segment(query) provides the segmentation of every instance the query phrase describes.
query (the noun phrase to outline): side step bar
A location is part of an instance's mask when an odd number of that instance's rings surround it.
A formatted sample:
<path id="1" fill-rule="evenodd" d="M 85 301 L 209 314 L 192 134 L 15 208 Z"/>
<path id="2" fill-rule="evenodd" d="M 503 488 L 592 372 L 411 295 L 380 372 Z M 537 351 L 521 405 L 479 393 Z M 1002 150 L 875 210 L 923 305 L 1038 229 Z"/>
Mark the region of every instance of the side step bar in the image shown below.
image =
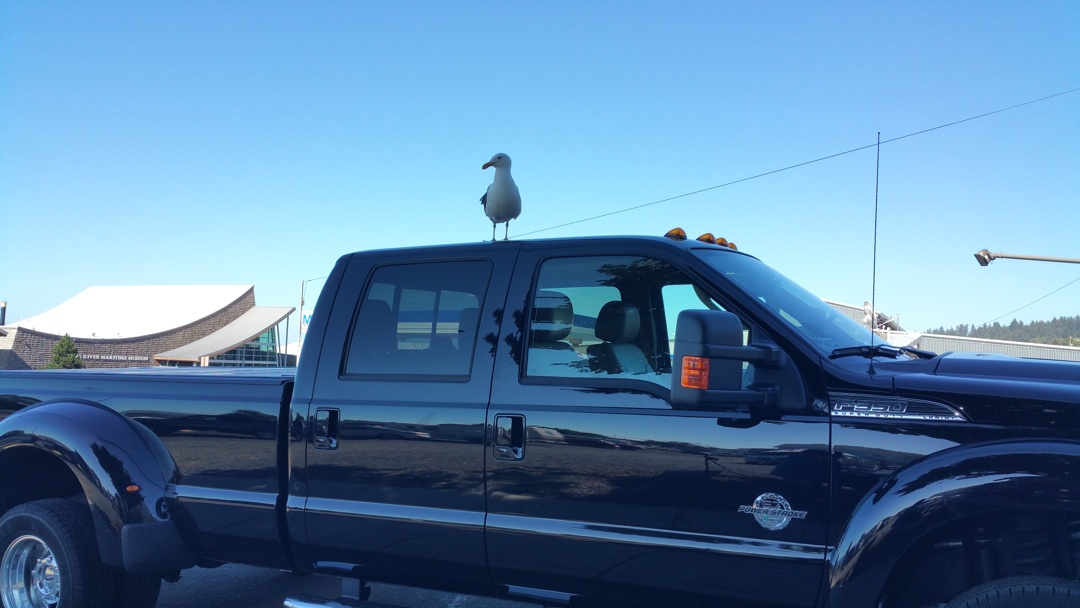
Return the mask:
<path id="1" fill-rule="evenodd" d="M 287 598 L 284 602 L 283 608 L 402 608 L 399 606 L 394 606 L 386 604 L 368 602 L 368 601 L 342 597 L 332 600 L 328 600 L 301 595 L 294 598 Z"/>
<path id="2" fill-rule="evenodd" d="M 370 604 L 353 599 L 345 598 L 338 598 L 335 600 L 327 600 L 304 595 L 294 598 L 286 598 L 282 608 L 355 608 L 370 607 Z"/>
<path id="3" fill-rule="evenodd" d="M 372 589 L 359 580 L 342 577 L 341 581 L 342 587 L 341 596 L 333 600 L 328 600 L 304 595 L 300 595 L 294 598 L 286 598 L 282 608 L 401 608 L 389 605 L 373 603 L 367 601 Z"/>

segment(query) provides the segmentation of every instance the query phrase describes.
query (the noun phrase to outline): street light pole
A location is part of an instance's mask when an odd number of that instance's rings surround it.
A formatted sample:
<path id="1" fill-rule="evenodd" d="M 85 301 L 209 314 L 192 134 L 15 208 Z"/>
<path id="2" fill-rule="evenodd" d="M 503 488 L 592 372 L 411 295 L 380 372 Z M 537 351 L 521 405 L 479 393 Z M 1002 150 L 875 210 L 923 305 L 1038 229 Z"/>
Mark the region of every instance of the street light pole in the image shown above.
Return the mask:
<path id="1" fill-rule="evenodd" d="M 1080 259 L 1040 256 L 1036 256 L 991 252 L 986 249 L 982 249 L 974 254 L 979 264 L 984 267 L 989 265 L 993 260 L 1001 258 L 1066 263 L 1076 263 L 1080 264 Z"/>
<path id="2" fill-rule="evenodd" d="M 305 301 L 305 296 L 306 284 L 313 281 L 325 279 L 328 278 L 325 276 L 301 281 L 301 288 L 299 312 L 298 337 L 298 347 L 302 346 L 305 330 L 305 326 L 303 312 Z"/>

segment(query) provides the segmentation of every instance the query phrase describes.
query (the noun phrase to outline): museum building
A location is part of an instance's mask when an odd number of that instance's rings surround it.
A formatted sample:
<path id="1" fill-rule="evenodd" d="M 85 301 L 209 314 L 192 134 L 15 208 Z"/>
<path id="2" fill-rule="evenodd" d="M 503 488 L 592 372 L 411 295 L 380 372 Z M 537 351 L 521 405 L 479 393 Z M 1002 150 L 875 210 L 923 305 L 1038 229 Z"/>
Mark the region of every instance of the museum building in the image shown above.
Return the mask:
<path id="1" fill-rule="evenodd" d="M 261 307 L 255 305 L 254 285 L 204 285 L 200 286 L 146 286 L 90 287 L 57 307 L 38 315 L 0 327 L 0 369 L 43 369 L 51 362 L 55 345 L 66 333 L 74 341 L 85 368 L 116 368 L 150 366 L 277 366 L 290 364 L 282 353 L 279 327 L 295 309 L 290 307 Z"/>

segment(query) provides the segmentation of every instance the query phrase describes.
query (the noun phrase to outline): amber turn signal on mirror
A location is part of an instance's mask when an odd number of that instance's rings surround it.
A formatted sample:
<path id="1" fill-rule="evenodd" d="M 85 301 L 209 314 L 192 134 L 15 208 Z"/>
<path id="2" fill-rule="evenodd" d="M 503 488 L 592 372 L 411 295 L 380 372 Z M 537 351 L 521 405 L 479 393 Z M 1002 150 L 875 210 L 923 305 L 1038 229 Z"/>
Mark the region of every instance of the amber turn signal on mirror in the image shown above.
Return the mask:
<path id="1" fill-rule="evenodd" d="M 682 360 L 681 385 L 686 388 L 696 389 L 700 389 L 704 390 L 708 388 L 709 378 L 709 359 L 701 357 L 689 356 L 684 356 Z"/>

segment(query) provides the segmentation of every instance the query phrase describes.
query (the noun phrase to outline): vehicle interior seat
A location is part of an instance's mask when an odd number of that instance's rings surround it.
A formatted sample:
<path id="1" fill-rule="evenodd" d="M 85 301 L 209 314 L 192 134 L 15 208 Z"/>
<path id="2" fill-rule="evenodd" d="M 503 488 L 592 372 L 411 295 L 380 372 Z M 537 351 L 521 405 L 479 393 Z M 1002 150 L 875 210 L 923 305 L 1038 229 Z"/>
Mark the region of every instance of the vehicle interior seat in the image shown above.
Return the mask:
<path id="1" fill-rule="evenodd" d="M 573 305 L 569 298 L 561 292 L 550 290 L 542 290 L 535 296 L 533 317 L 530 327 L 530 341 L 527 356 L 527 374 L 538 376 L 559 376 L 576 375 L 585 371 L 584 360 L 566 339 L 570 335 L 574 321 Z"/>
<path id="2" fill-rule="evenodd" d="M 474 340 L 476 334 L 479 321 L 479 308 L 475 307 L 470 307 L 460 310 L 457 333 L 453 341 L 456 349 L 462 349 L 469 346 Z"/>
<path id="3" fill-rule="evenodd" d="M 398 351 L 397 321 L 388 303 L 382 300 L 368 299 L 363 303 L 351 341 L 347 369 L 347 373 L 375 373 L 389 369 L 392 364 L 392 359 Z"/>
<path id="4" fill-rule="evenodd" d="M 468 374 L 470 367 L 471 346 L 476 333 L 479 319 L 479 309 L 475 307 L 462 309 L 459 316 L 456 332 L 452 333 L 441 332 L 434 335 L 427 350 L 416 351 L 417 357 L 416 364 L 422 366 L 429 373 L 444 375 L 461 375 Z"/>
<path id="5" fill-rule="evenodd" d="M 612 301 L 605 304 L 598 314 L 595 326 L 595 335 L 602 343 L 590 345 L 587 349 L 590 369 L 597 373 L 620 374 L 645 374 L 653 371 L 646 356 L 638 345 L 634 343 L 640 329 L 640 312 L 636 305 L 621 301 Z"/>

